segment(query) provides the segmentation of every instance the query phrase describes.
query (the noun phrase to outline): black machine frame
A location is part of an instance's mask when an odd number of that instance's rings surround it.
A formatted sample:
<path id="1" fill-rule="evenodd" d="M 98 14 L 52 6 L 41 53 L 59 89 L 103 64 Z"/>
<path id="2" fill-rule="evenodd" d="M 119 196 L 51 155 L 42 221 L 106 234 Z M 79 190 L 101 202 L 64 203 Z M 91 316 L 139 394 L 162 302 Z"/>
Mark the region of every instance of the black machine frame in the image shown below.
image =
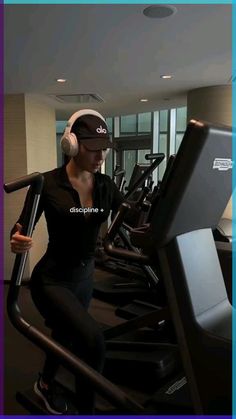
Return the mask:
<path id="1" fill-rule="evenodd" d="M 182 360 L 190 389 L 194 410 L 197 414 L 231 414 L 232 410 L 232 307 L 228 298 L 212 232 L 217 225 L 232 193 L 232 133 L 230 127 L 214 125 L 201 121 L 192 120 L 189 124 L 177 155 L 172 164 L 165 183 L 158 198 L 153 204 L 151 221 L 148 229 L 134 229 L 130 236 L 133 245 L 143 249 L 145 254 L 140 257 L 139 262 L 146 264 L 148 256 L 154 263 L 158 263 L 167 294 L 168 303 L 178 340 Z M 117 226 L 121 225 L 128 207 L 124 204 L 110 227 L 106 241 L 106 250 L 113 256 L 124 257 L 121 251 L 112 245 Z M 131 260 L 137 260 L 137 253 L 126 251 L 125 258 Z"/>
<path id="2" fill-rule="evenodd" d="M 196 413 L 221 414 L 231 414 L 232 404 L 232 307 L 228 298 L 213 236 L 212 231 L 218 224 L 232 193 L 232 133 L 229 127 L 192 120 L 188 126 L 163 192 L 153 213 L 150 229 L 166 288 L 170 308 L 178 339 L 184 365 Z"/>

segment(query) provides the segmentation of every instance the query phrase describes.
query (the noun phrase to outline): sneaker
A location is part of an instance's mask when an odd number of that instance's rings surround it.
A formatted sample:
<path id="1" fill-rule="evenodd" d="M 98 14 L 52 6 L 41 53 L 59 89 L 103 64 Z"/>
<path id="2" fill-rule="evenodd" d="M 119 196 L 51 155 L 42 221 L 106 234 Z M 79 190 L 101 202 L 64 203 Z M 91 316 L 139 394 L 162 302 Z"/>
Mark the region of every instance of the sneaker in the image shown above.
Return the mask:
<path id="1" fill-rule="evenodd" d="M 57 415 L 62 415 L 66 413 L 67 411 L 67 406 L 66 402 L 61 395 L 57 394 L 53 391 L 53 387 L 51 384 L 46 388 L 42 386 L 41 377 L 40 375 L 38 379 L 35 383 L 34 386 L 34 391 L 43 401 L 45 405 L 47 410 L 52 414 Z"/>

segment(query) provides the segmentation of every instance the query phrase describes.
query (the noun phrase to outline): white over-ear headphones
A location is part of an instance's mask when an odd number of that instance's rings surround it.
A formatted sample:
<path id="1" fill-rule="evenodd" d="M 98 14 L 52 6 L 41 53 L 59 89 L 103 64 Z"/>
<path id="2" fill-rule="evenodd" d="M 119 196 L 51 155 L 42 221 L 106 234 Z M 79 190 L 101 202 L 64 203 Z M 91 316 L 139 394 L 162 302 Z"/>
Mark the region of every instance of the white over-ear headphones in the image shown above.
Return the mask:
<path id="1" fill-rule="evenodd" d="M 75 121 L 80 117 L 84 115 L 93 115 L 98 117 L 101 119 L 105 122 L 105 120 L 103 116 L 98 112 L 90 109 L 85 109 L 76 112 L 72 115 L 68 121 L 63 135 L 61 139 L 61 148 L 64 154 L 65 154 L 70 157 L 75 157 L 78 153 L 78 141 L 76 135 L 73 133 L 71 133 L 71 129 Z"/>

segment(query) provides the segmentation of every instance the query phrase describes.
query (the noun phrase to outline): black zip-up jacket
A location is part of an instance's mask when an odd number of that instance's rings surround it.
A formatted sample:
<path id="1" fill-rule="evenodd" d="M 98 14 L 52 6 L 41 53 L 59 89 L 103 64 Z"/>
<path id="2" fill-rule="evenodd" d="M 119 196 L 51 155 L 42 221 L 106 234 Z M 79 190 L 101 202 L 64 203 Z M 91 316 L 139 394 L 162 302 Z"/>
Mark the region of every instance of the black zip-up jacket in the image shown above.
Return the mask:
<path id="1" fill-rule="evenodd" d="M 81 205 L 78 192 L 73 188 L 68 178 L 66 170 L 66 166 L 44 173 L 44 184 L 40 200 L 35 223 L 36 224 L 44 210 L 48 230 L 49 240 L 47 254 L 57 261 L 68 263 L 72 266 L 78 265 L 81 259 L 88 259 L 94 256 L 97 238 L 101 224 L 107 219 L 111 211 L 116 212 L 124 199 L 122 195 L 112 180 L 108 176 L 98 172 L 94 175 L 95 181 L 93 193 L 93 210 L 87 218 L 81 211 Z M 22 212 L 17 222 L 22 224 L 26 212 L 30 210 L 28 203 L 29 199 L 29 192 L 28 192 Z M 15 225 L 11 232 L 11 236 L 17 230 Z"/>

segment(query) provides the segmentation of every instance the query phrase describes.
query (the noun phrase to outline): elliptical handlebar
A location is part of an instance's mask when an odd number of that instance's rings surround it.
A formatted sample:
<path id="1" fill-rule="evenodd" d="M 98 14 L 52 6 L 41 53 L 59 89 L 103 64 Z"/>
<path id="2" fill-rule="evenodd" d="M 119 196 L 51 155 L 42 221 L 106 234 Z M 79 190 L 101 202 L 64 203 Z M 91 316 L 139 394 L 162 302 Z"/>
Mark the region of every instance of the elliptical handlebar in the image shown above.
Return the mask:
<path id="1" fill-rule="evenodd" d="M 38 172 L 34 172 L 34 173 L 21 177 L 13 181 L 4 184 L 4 188 L 5 192 L 10 193 L 28 186 L 32 186 L 34 194 L 40 194 L 42 190 L 44 179 L 42 174 Z"/>
<path id="2" fill-rule="evenodd" d="M 158 153 L 154 155 L 155 160 L 144 172 L 140 178 L 136 181 L 125 195 L 124 197 L 127 201 L 133 193 L 138 189 L 138 187 L 142 185 L 145 180 L 146 180 L 165 158 L 165 154 L 163 153 Z"/>
<path id="3" fill-rule="evenodd" d="M 146 160 L 153 160 L 159 158 L 159 156 L 163 153 L 148 153 L 150 154 L 146 154 L 145 157 Z"/>
<path id="4" fill-rule="evenodd" d="M 104 248 L 107 253 L 112 256 L 130 261 L 134 261 L 141 264 L 148 265 L 151 263 L 149 257 L 138 252 L 119 248 L 116 248 L 113 244 L 114 239 L 116 235 L 119 231 L 123 223 L 125 216 L 131 207 L 127 202 L 121 203 L 121 205 L 113 221 L 110 226 L 106 235 L 104 239 Z"/>

